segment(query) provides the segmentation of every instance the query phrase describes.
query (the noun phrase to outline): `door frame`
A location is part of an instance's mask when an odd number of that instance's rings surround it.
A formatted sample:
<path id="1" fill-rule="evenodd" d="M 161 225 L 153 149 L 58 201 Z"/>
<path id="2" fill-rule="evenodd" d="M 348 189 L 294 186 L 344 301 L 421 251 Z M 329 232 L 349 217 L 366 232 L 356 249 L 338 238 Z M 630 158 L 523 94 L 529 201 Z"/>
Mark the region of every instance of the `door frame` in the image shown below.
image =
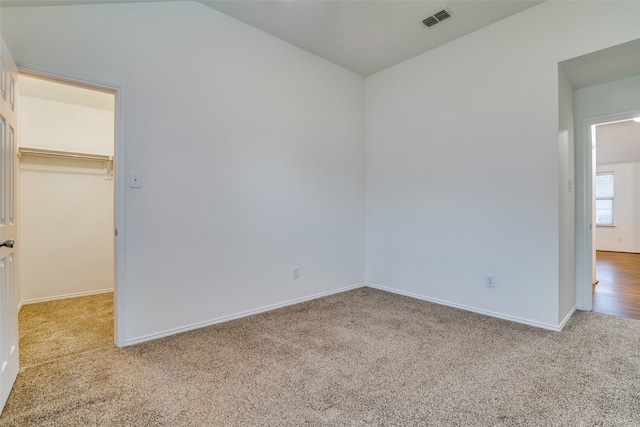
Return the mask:
<path id="1" fill-rule="evenodd" d="M 582 161 L 577 162 L 576 178 L 583 182 L 578 183 L 582 189 L 583 201 L 576 205 L 576 307 L 582 310 L 592 311 L 593 307 L 592 289 L 593 283 L 593 275 L 595 267 L 595 248 L 593 243 L 595 239 L 596 228 L 593 216 L 594 200 L 593 184 L 596 171 L 596 149 L 591 130 L 592 126 L 597 125 L 628 120 L 640 116 L 640 110 L 632 110 L 588 118 L 583 120 L 583 141 L 578 141 L 582 149 Z"/>
<path id="2" fill-rule="evenodd" d="M 17 62 L 18 73 L 78 87 L 114 93 L 115 101 L 114 159 L 113 163 L 114 181 L 114 314 L 114 342 L 117 347 L 124 347 L 126 343 L 126 286 L 125 265 L 126 259 L 125 255 L 126 241 L 125 218 L 125 122 L 125 89 L 122 85 L 99 81 L 81 76 Z"/>

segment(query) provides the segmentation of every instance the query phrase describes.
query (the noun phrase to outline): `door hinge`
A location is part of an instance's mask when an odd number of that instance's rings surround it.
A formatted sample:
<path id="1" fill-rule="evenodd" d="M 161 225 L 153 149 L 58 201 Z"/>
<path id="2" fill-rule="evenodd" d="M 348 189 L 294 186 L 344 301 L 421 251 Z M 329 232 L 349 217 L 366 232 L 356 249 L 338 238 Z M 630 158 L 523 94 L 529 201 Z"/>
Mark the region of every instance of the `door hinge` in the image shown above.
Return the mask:
<path id="1" fill-rule="evenodd" d="M 118 230 L 119 229 L 115 228 L 115 233 L 114 233 L 117 238 L 118 235 Z"/>

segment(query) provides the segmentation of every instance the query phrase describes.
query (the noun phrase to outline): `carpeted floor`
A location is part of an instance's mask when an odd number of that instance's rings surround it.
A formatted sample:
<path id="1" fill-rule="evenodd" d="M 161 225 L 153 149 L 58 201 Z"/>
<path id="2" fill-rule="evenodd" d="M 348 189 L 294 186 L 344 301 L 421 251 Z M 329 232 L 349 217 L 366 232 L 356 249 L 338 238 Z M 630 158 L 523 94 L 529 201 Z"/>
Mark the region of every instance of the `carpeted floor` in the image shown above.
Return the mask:
<path id="1" fill-rule="evenodd" d="M 97 349 L 114 347 L 113 292 L 109 292 L 95 295 L 57 300 L 25 305 L 19 312 L 19 327 L 20 365 L 22 370 L 43 363 L 74 354 Z"/>
<path id="2" fill-rule="evenodd" d="M 560 334 L 366 288 L 356 290 L 123 349 L 107 348 L 78 353 L 26 369 L 20 374 L 0 421 L 5 426 L 265 426 L 334 425 L 365 426 L 636 426 L 640 425 L 640 321 L 578 311 Z"/>

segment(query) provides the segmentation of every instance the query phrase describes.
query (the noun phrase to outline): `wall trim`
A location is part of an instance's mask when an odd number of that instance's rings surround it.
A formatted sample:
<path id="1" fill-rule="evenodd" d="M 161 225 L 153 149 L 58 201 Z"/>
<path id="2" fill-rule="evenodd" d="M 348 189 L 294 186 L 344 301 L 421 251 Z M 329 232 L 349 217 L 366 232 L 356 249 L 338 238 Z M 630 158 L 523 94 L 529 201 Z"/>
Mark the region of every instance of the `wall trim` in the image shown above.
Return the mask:
<path id="1" fill-rule="evenodd" d="M 531 320 L 519 317 L 506 315 L 461 304 L 459 304 L 436 298 L 429 297 L 388 287 L 370 283 L 367 283 L 366 286 L 372 288 L 425 301 L 460 309 L 492 317 L 540 328 L 558 332 L 562 330 L 562 325 L 555 325 Z"/>
<path id="2" fill-rule="evenodd" d="M 233 320 L 258 314 L 293 305 L 312 300 L 368 286 L 363 283 L 353 285 L 345 287 L 290 300 L 280 303 L 274 304 L 221 317 L 202 322 L 192 324 L 177 328 L 170 329 L 160 332 L 126 340 L 124 345 L 129 346 L 173 335 Z"/>
<path id="3" fill-rule="evenodd" d="M 114 292 L 114 289 L 104 289 L 100 290 L 74 293 L 70 294 L 60 295 L 49 297 L 38 298 L 27 300 L 21 301 L 19 305 L 19 309 L 26 305 L 44 302 L 65 299 L 70 298 L 74 298 L 95 295 Z"/>
<path id="4" fill-rule="evenodd" d="M 114 227 L 118 232 L 114 239 L 114 293 L 114 341 L 116 346 L 121 347 L 125 345 L 126 329 L 126 277 L 125 270 L 126 255 L 125 250 L 126 246 L 125 219 L 125 193 L 126 189 L 125 168 L 125 89 L 123 85 L 115 83 L 96 80 L 81 75 L 17 61 L 18 72 L 59 82 L 97 90 L 110 92 L 115 94 L 115 130 L 114 153 Z"/>
<path id="5" fill-rule="evenodd" d="M 576 312 L 577 308 L 574 306 L 560 323 L 559 325 L 559 329 L 562 330 L 566 325 L 575 312 Z"/>

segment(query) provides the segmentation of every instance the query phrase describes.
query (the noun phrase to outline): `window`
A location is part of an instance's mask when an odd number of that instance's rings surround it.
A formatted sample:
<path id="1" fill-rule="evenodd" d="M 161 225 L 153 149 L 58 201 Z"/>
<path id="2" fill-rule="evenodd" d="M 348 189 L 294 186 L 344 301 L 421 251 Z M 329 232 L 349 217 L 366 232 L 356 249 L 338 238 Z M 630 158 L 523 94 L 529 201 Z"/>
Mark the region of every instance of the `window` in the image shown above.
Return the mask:
<path id="1" fill-rule="evenodd" d="M 596 200 L 595 205 L 596 225 L 613 225 L 614 199 L 614 176 L 613 172 L 605 172 L 603 173 L 597 173 L 595 183 L 595 196 Z"/>

